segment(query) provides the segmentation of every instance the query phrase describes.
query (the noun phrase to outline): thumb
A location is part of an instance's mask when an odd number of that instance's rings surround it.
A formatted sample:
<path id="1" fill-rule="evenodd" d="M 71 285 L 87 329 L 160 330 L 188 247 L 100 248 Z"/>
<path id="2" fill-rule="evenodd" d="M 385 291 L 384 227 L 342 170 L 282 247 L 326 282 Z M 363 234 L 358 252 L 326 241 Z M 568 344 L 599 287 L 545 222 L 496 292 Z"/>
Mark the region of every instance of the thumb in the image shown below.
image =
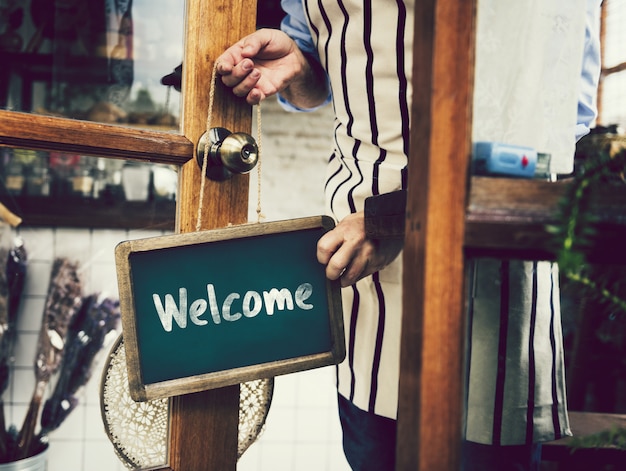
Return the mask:
<path id="1" fill-rule="evenodd" d="M 241 50 L 242 57 L 251 58 L 256 56 L 271 42 L 272 36 L 271 30 L 267 29 L 260 29 L 249 35 L 243 39 L 243 46 Z"/>

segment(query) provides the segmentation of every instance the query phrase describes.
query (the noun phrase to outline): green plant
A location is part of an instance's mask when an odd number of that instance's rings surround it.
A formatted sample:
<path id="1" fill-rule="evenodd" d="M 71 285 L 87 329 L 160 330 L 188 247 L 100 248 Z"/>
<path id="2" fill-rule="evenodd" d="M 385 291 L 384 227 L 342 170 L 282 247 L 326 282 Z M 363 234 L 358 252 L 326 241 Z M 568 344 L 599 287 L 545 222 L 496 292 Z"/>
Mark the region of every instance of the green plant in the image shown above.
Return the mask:
<path id="1" fill-rule="evenodd" d="M 604 306 L 599 312 L 611 320 L 626 320 L 626 298 L 621 267 L 599 267 L 588 263 L 586 251 L 594 242 L 594 238 L 598 233 L 599 218 L 594 214 L 592 204 L 595 192 L 601 187 L 608 185 L 624 188 L 624 175 L 626 168 L 626 148 L 612 155 L 607 151 L 597 152 L 589 155 L 585 160 L 584 169 L 575 176 L 561 202 L 558 222 L 546 228 L 554 237 L 560 273 L 565 279 L 579 287 L 579 294 L 582 298 L 593 299 L 597 306 Z M 595 434 L 572 438 L 569 444 L 572 453 L 581 448 L 599 448 L 612 447 L 626 451 L 626 427 L 614 427 Z M 613 336 L 618 335 L 612 328 L 608 335 Z M 610 342 L 611 338 L 602 338 L 603 343 Z"/>
<path id="2" fill-rule="evenodd" d="M 594 297 L 611 306 L 611 311 L 616 315 L 626 316 L 626 299 L 619 294 L 617 287 L 609 278 L 605 278 L 597 271 L 593 271 L 587 262 L 586 249 L 593 243 L 598 219 L 591 210 L 592 196 L 599 187 L 609 184 L 625 185 L 621 178 L 626 168 L 626 149 L 612 156 L 607 152 L 599 152 L 586 161 L 585 169 L 575 176 L 561 202 L 558 223 L 546 226 L 547 231 L 554 235 L 554 242 L 557 248 L 557 260 L 561 274 L 572 282 L 580 285 L 587 296 Z"/>
<path id="3" fill-rule="evenodd" d="M 614 426 L 610 429 L 599 432 L 595 434 L 589 435 L 582 437 L 573 437 L 570 442 L 571 452 L 572 453 L 581 448 L 598 448 L 610 446 L 623 450 L 626 450 L 626 428 Z"/>

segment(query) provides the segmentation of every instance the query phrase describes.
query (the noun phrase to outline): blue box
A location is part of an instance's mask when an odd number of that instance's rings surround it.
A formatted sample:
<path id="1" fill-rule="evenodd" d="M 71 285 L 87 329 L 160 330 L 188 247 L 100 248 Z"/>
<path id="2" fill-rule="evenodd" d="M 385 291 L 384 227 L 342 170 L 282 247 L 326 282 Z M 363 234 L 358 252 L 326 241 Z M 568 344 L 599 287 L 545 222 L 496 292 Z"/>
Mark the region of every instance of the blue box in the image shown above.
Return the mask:
<path id="1" fill-rule="evenodd" d="M 479 141 L 474 144 L 472 163 L 473 174 L 478 175 L 498 175 L 525 178 L 533 178 L 535 175 L 538 157 L 537 151 L 533 148 L 494 142 Z"/>

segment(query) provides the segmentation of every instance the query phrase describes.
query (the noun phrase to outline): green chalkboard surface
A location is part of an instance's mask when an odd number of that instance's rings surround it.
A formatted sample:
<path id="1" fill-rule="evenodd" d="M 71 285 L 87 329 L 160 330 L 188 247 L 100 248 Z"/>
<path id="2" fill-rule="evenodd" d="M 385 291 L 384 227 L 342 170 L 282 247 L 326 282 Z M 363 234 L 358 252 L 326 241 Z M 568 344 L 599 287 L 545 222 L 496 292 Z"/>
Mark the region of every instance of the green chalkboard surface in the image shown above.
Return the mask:
<path id="1" fill-rule="evenodd" d="M 345 355 L 340 289 L 337 283 L 326 279 L 323 266 L 316 260 L 316 243 L 323 233 L 334 226 L 332 219 L 321 216 L 284 221 L 237 226 L 221 229 L 122 242 L 115 249 L 123 328 L 131 396 L 137 401 L 173 396 L 338 363 Z"/>

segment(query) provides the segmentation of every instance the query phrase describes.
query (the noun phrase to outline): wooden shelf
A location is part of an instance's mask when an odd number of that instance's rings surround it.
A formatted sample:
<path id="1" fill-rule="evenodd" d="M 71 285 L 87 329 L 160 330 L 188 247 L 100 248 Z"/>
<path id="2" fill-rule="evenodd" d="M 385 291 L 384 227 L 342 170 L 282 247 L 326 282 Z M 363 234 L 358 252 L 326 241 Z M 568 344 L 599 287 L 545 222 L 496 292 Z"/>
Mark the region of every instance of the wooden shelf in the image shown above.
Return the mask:
<path id="1" fill-rule="evenodd" d="M 559 223 L 559 205 L 566 196 L 570 181 L 555 183 L 534 180 L 513 180 L 506 178 L 473 177 L 471 181 L 469 199 L 465 223 L 465 252 L 467 256 L 482 257 L 513 258 L 532 260 L 552 260 L 557 256 L 553 238 L 548 235 L 546 225 Z M 626 253 L 623 249 L 623 242 L 626 238 L 626 185 L 622 183 L 606 185 L 594 192 L 589 208 L 596 218 L 595 232 L 588 247 L 584 247 L 588 260 L 597 263 L 626 263 Z"/>
<path id="2" fill-rule="evenodd" d="M 621 469 L 626 459 L 626 450 L 609 445 L 586 448 L 570 448 L 576 438 L 583 438 L 600 433 L 626 427 L 626 415 L 618 414 L 609 414 L 586 412 L 569 412 L 570 424 L 574 437 L 568 437 L 546 443 L 542 447 L 542 461 L 559 461 L 561 468 L 574 471 L 596 469 L 604 469 L 603 466 L 618 466 L 610 469 Z"/>
<path id="3" fill-rule="evenodd" d="M 111 201 L 99 200 L 76 197 L 50 197 L 19 196 L 15 197 L 3 197 L 3 202 L 10 210 L 23 219 L 22 226 L 30 227 L 37 226 L 49 226 L 95 228 L 110 228 L 174 230 L 175 225 L 175 201 L 167 200 L 157 200 L 144 202 L 126 201 Z"/>

